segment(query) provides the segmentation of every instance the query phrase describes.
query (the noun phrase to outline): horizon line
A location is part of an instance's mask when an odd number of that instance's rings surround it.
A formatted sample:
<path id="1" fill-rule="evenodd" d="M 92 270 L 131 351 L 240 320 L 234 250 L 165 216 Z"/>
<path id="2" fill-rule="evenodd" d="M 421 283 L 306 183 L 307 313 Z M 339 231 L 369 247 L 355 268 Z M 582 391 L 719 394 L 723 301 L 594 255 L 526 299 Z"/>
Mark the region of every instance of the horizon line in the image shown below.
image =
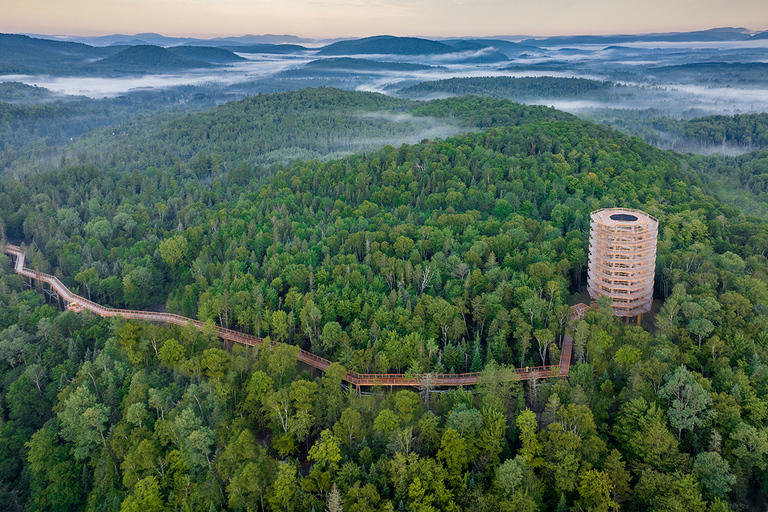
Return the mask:
<path id="1" fill-rule="evenodd" d="M 172 39 L 183 39 L 207 41 L 213 41 L 219 39 L 235 39 L 247 37 L 284 37 L 302 39 L 315 42 L 325 40 L 358 39 L 383 36 L 420 38 L 429 40 L 442 39 L 480 39 L 507 38 L 513 40 L 562 38 L 577 37 L 605 37 L 675 35 L 726 30 L 743 31 L 751 36 L 768 32 L 768 28 L 755 30 L 744 27 L 719 26 L 706 29 L 662 32 L 651 32 L 595 33 L 579 33 L 547 35 L 511 34 L 477 35 L 453 35 L 429 36 L 413 34 L 407 35 L 398 35 L 383 33 L 353 36 L 333 36 L 313 37 L 287 33 L 279 34 L 270 33 L 256 34 L 249 33 L 240 35 L 207 35 L 203 36 L 185 35 L 168 35 L 156 32 L 137 32 L 133 34 L 118 32 L 104 33 L 91 35 L 31 32 L 5 32 L 5 34 L 61 40 L 68 38 L 95 39 L 116 36 L 136 37 L 149 35 Z"/>

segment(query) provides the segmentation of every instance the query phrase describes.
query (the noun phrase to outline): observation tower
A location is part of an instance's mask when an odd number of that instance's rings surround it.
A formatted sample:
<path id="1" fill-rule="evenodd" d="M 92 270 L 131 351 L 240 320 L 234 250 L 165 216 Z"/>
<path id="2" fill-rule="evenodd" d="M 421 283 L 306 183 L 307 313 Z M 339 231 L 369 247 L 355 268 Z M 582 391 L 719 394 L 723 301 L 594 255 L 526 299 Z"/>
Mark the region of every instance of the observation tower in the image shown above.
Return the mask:
<path id="1" fill-rule="evenodd" d="M 651 311 L 655 270 L 658 224 L 658 219 L 638 210 L 613 208 L 594 211 L 591 215 L 590 244 L 588 274 L 588 292 L 593 301 L 597 301 L 602 295 L 612 297 L 612 307 L 616 316 L 629 317 L 636 317 L 639 325 L 643 314 Z"/>

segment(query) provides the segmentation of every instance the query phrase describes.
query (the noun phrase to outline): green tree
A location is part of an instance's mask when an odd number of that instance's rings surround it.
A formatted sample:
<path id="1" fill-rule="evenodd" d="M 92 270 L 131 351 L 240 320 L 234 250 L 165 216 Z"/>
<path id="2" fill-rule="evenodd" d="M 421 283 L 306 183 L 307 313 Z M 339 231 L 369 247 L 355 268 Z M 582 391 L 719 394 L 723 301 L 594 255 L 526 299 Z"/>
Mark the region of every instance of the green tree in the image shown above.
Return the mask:
<path id="1" fill-rule="evenodd" d="M 526 467 L 525 462 L 521 455 L 513 459 L 507 459 L 504 463 L 500 465 L 497 471 L 496 481 L 496 485 L 501 495 L 506 497 L 513 496 L 523 483 Z"/>
<path id="2" fill-rule="evenodd" d="M 546 358 L 547 352 L 550 347 L 554 341 L 554 334 L 552 330 L 548 329 L 538 329 L 534 331 L 534 336 L 538 343 L 539 349 L 539 354 L 541 358 L 542 366 L 547 366 Z"/>
<path id="3" fill-rule="evenodd" d="M 89 267 L 89 268 L 75 275 L 75 281 L 83 284 L 86 288 L 88 295 L 88 299 L 91 300 L 91 289 L 97 282 L 98 284 L 99 276 L 98 271 L 93 267 Z"/>
<path id="4" fill-rule="evenodd" d="M 698 345 L 701 349 L 702 340 L 710 334 L 714 329 L 714 325 L 708 319 L 704 318 L 695 318 L 690 321 L 688 326 L 688 330 L 693 334 L 697 336 L 698 340 Z"/>
<path id="5" fill-rule="evenodd" d="M 149 476 L 139 481 L 134 487 L 132 493 L 128 495 L 121 505 L 120 512 L 164 512 L 168 510 L 163 501 L 160 491 L 160 486 L 155 476 Z"/>
<path id="6" fill-rule="evenodd" d="M 352 409 L 347 409 L 342 412 L 341 417 L 334 427 L 334 432 L 338 438 L 342 440 L 343 444 L 347 447 L 351 447 L 355 440 L 361 437 L 364 433 L 362 422 L 362 418 L 360 412 Z"/>
<path id="7" fill-rule="evenodd" d="M 182 263 L 186 258 L 189 252 L 189 244 L 185 236 L 179 234 L 171 238 L 168 238 L 159 243 L 159 249 L 161 257 L 165 263 L 172 267 L 175 267 Z"/>
<path id="8" fill-rule="evenodd" d="M 123 295 L 130 308 L 141 309 L 152 303 L 154 292 L 154 278 L 151 271 L 143 266 L 139 266 L 123 277 Z"/>
<path id="9" fill-rule="evenodd" d="M 67 448 L 58 444 L 58 436 L 51 426 L 47 426 L 34 433 L 26 445 L 28 450 L 27 459 L 29 466 L 32 495 L 31 502 L 41 510 L 67 510 L 74 509 L 80 501 L 81 486 L 80 473 L 80 465 L 71 457 Z"/>
<path id="10" fill-rule="evenodd" d="M 616 504 L 614 511 L 624 502 L 630 497 L 630 485 L 631 477 L 630 473 L 626 468 L 625 462 L 621 460 L 621 455 L 618 450 L 614 449 L 608 456 L 603 466 L 604 470 L 610 479 L 612 486 L 612 493 L 611 498 Z"/>
<path id="11" fill-rule="evenodd" d="M 27 355 L 30 350 L 30 344 L 33 338 L 15 324 L 14 324 L 0 332 L 0 359 L 4 360 L 13 368 L 26 362 Z"/>
<path id="12" fill-rule="evenodd" d="M 481 449 L 481 452 L 493 466 L 499 463 L 499 457 L 504 448 L 506 431 L 506 417 L 501 411 L 485 407 L 482 411 L 483 425 L 478 437 L 478 445 Z"/>
<path id="13" fill-rule="evenodd" d="M 209 379 L 210 381 L 219 382 L 223 378 L 228 367 L 228 363 L 230 358 L 229 353 L 219 348 L 211 348 L 205 350 L 201 357 L 200 364 L 205 374 Z"/>
<path id="14" fill-rule="evenodd" d="M 396 392 L 395 397 L 395 409 L 401 421 L 406 424 L 410 423 L 416 415 L 417 412 L 420 407 L 420 400 L 418 394 L 412 391 L 406 390 Z"/>
<path id="15" fill-rule="evenodd" d="M 299 347 L 276 342 L 268 359 L 268 367 L 272 377 L 277 379 L 280 383 L 295 371 L 297 364 L 297 359 L 300 351 Z"/>
<path id="16" fill-rule="evenodd" d="M 242 469 L 234 474 L 226 488 L 228 496 L 228 502 L 229 506 L 236 510 L 247 510 L 252 509 L 254 503 L 259 502 L 263 506 L 263 500 L 265 492 L 267 488 L 269 470 L 265 463 L 261 462 L 248 462 Z"/>
<path id="17" fill-rule="evenodd" d="M 297 496 L 299 489 L 297 481 L 297 477 L 296 468 L 291 464 L 287 462 L 278 462 L 276 478 L 272 486 L 268 501 L 272 510 L 289 512 L 296 509 L 297 505 Z"/>
<path id="18" fill-rule="evenodd" d="M 693 472 L 699 479 L 705 491 L 705 497 L 711 500 L 716 498 L 725 499 L 736 481 L 736 477 L 730 472 L 730 466 L 728 462 L 721 457 L 719 453 L 715 452 L 702 452 L 697 455 L 693 465 Z"/>
<path id="19" fill-rule="evenodd" d="M 343 331 L 340 325 L 336 322 L 328 322 L 323 327 L 321 337 L 322 345 L 325 353 L 330 354 L 338 347 L 342 339 Z"/>
<path id="20" fill-rule="evenodd" d="M 542 453 L 542 448 L 537 436 L 537 425 L 535 413 L 527 409 L 521 412 L 516 421 L 516 424 L 519 430 L 519 436 L 522 446 L 520 453 L 529 467 L 534 467 L 534 460 Z"/>
<path id="21" fill-rule="evenodd" d="M 678 440 L 682 435 L 682 430 L 688 430 L 693 432 L 696 427 L 702 427 L 708 424 L 714 413 L 709 409 L 713 403 L 710 394 L 697 382 L 693 378 L 692 374 L 684 366 L 680 366 L 668 377 L 666 383 L 659 392 L 659 396 L 668 400 L 670 404 L 668 414 L 671 425 L 678 430 Z"/>
<path id="22" fill-rule="evenodd" d="M 447 428 L 442 436 L 440 448 L 437 454 L 437 459 L 443 462 L 448 470 L 449 476 L 454 482 L 459 483 L 464 480 L 464 470 L 469 462 L 469 458 L 465 440 L 461 438 L 458 432 L 451 428 Z"/>
<path id="23" fill-rule="evenodd" d="M 638 459 L 656 468 L 671 470 L 679 463 L 679 455 L 678 442 L 674 436 L 667 427 L 667 420 L 661 410 L 653 403 L 649 404 L 642 398 L 637 398 L 623 404 L 620 410 L 619 418 L 614 427 L 614 434 L 626 451 L 630 460 Z"/>
<path id="24" fill-rule="evenodd" d="M 347 370 L 340 364 L 334 361 L 325 372 L 322 378 L 322 391 L 321 398 L 326 405 L 322 408 L 326 418 L 326 425 L 329 426 L 335 422 L 339 415 L 343 405 L 343 399 L 341 382 L 347 377 Z"/>
<path id="25" fill-rule="evenodd" d="M 662 473 L 647 469 L 641 473 L 638 483 L 635 488 L 635 495 L 639 503 L 653 511 L 666 512 L 682 511 L 703 512 L 708 509 L 702 498 L 699 484 L 696 480 L 695 476 L 678 472 L 672 473 Z"/>
<path id="26" fill-rule="evenodd" d="M 161 362 L 162 362 L 167 366 L 171 368 L 176 368 L 179 363 L 183 360 L 186 352 L 184 348 L 177 340 L 172 338 L 164 342 L 158 352 L 158 356 Z"/>
<path id="27" fill-rule="evenodd" d="M 396 414 L 391 409 L 383 408 L 379 412 L 374 421 L 373 426 L 375 430 L 384 434 L 384 436 L 388 436 L 390 432 L 399 426 L 400 420 Z"/>
<path id="28" fill-rule="evenodd" d="M 309 457 L 314 460 L 319 469 L 324 470 L 334 471 L 338 469 L 338 464 L 341 460 L 341 452 L 336 438 L 330 430 L 323 430 L 319 438 L 309 450 Z"/>
<path id="29" fill-rule="evenodd" d="M 603 472 L 595 470 L 588 470 L 581 474 L 578 490 L 582 507 L 589 512 L 606 512 L 611 508 L 616 509 L 619 505 L 611 499 L 613 484 L 607 474 Z"/>
<path id="30" fill-rule="evenodd" d="M 75 445 L 74 455 L 77 460 L 82 460 L 92 456 L 99 445 L 106 446 L 105 430 L 109 411 L 104 405 L 100 404 L 84 382 L 65 400 L 63 408 L 57 414 L 61 424 L 61 436 Z"/>
<path id="31" fill-rule="evenodd" d="M 279 310 L 274 312 L 271 317 L 271 322 L 272 332 L 278 342 L 284 342 L 288 340 L 289 332 L 288 315 L 283 311 Z"/>
<path id="32" fill-rule="evenodd" d="M 745 423 L 739 423 L 731 435 L 731 439 L 734 443 L 733 454 L 737 459 L 737 463 L 750 472 L 756 467 L 764 471 L 768 465 L 768 430 L 764 429 L 759 429 Z"/>

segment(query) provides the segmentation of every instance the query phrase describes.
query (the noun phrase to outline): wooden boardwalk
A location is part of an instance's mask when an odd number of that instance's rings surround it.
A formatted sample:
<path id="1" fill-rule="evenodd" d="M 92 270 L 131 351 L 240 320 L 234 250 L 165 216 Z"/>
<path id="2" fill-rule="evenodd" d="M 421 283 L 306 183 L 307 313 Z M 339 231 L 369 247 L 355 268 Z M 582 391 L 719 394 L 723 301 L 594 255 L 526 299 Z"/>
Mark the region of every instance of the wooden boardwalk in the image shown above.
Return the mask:
<path id="1" fill-rule="evenodd" d="M 114 317 L 119 316 L 129 319 L 162 322 L 183 326 L 192 324 L 201 332 L 204 326 L 200 321 L 174 314 L 154 312 L 108 308 L 73 293 L 56 277 L 24 267 L 25 255 L 18 246 L 6 245 L 4 251 L 15 258 L 15 272 L 19 274 L 48 284 L 67 303 L 67 308 L 76 311 L 88 310 L 102 317 Z M 445 374 L 420 374 L 416 375 L 394 374 L 362 374 L 348 370 L 345 381 L 358 388 L 362 386 L 417 387 L 423 384 L 427 384 L 432 387 L 446 387 L 469 386 L 480 383 L 481 373 Z M 560 361 L 559 365 L 519 368 L 506 373 L 509 380 L 524 380 L 559 377 L 567 377 L 569 372 L 573 341 L 571 336 L 566 335 L 563 339 Z M 264 346 L 265 339 L 222 327 L 216 327 L 217 336 L 226 340 L 248 346 Z M 298 360 L 313 368 L 323 371 L 329 367 L 332 362 L 302 349 L 299 353 Z M 270 350 L 275 345 L 272 341 L 269 346 Z"/>

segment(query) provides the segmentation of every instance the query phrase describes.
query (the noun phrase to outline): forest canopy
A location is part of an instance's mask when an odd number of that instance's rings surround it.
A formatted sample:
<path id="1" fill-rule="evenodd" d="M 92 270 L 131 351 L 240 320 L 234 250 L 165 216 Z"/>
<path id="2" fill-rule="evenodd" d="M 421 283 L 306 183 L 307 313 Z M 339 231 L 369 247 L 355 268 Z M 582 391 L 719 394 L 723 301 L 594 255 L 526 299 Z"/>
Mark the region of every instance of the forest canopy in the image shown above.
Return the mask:
<path id="1" fill-rule="evenodd" d="M 145 167 L 128 153 L 111 164 L 66 162 L 59 168 L 21 178 L 0 176 L 0 237 L 24 244 L 30 268 L 54 274 L 84 297 L 115 307 L 163 307 L 206 323 L 243 330 L 278 342 L 273 351 L 223 345 L 207 331 L 62 313 L 42 289 L 28 289 L 6 255 L 0 255 L 0 458 L 0 501 L 21 510 L 527 510 L 730 510 L 762 507 L 768 487 L 768 226 L 708 193 L 710 181 L 700 158 L 652 148 L 641 140 L 554 110 L 473 97 L 418 104 L 413 116 L 449 117 L 484 130 L 331 159 L 255 167 L 241 151 L 237 121 L 279 141 L 283 135 L 259 108 L 269 97 L 258 97 L 166 124 L 167 152 Z M 641 327 L 620 321 L 605 302 L 580 321 L 570 321 L 570 305 L 584 299 L 590 211 L 614 205 L 642 209 L 660 220 L 654 314 Z M 472 390 L 370 389 L 361 397 L 342 388 L 346 368 L 367 372 L 483 372 L 482 383 Z M 574 338 L 574 361 L 569 378 L 522 384 L 505 379 L 507 368 L 556 362 L 565 332 Z M 343 94 L 319 89 L 276 97 L 281 123 L 297 106 L 337 105 Z M 298 346 L 336 362 L 320 376 L 296 364 Z M 346 118 L 317 115 L 293 126 L 297 137 L 307 137 Z M 153 160 L 153 144 L 137 137 L 136 153 Z M 353 94 L 353 102 L 406 102 Z"/>

